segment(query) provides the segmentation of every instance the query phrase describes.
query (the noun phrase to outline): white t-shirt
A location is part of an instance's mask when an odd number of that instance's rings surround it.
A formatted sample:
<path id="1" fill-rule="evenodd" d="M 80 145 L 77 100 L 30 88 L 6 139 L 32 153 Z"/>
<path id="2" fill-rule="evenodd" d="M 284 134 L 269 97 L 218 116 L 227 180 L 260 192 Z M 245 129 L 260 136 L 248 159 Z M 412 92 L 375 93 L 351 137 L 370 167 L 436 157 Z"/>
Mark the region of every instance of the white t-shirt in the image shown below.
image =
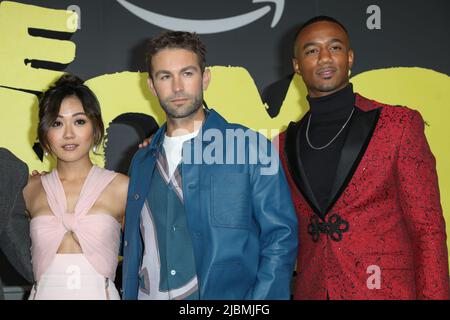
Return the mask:
<path id="1" fill-rule="evenodd" d="M 171 179 L 176 168 L 180 162 L 182 158 L 182 148 L 184 142 L 193 138 L 199 134 L 199 130 L 198 130 L 186 135 L 176 136 L 170 137 L 165 134 L 163 145 L 168 163 L 169 177 Z"/>

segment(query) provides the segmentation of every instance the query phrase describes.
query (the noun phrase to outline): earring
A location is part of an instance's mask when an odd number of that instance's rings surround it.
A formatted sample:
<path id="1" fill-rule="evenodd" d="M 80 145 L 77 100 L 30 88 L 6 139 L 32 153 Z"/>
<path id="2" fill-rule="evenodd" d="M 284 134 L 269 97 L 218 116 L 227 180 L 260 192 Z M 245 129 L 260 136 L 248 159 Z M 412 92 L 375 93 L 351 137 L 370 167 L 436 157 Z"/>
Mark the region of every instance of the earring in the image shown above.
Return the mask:
<path id="1" fill-rule="evenodd" d="M 46 151 L 45 150 L 44 154 L 47 158 L 48 155 L 48 152 Z"/>
<path id="2" fill-rule="evenodd" d="M 349 69 L 348 73 L 348 77 L 352 76 L 351 75 L 351 69 Z"/>
<path id="3" fill-rule="evenodd" d="M 93 146 L 93 149 L 92 149 L 95 154 L 97 150 L 97 146 Z"/>

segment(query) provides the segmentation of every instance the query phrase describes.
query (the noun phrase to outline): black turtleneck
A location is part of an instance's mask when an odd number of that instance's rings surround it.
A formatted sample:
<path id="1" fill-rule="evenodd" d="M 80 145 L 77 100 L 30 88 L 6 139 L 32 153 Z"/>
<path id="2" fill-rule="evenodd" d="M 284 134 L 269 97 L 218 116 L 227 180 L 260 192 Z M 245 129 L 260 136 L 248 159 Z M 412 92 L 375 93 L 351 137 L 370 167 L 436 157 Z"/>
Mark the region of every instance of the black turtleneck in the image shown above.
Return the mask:
<path id="1" fill-rule="evenodd" d="M 326 210 L 326 206 L 329 201 L 330 193 L 333 184 L 340 155 L 351 121 L 347 124 L 345 128 L 333 142 L 327 147 L 321 150 L 316 150 L 310 147 L 306 139 L 307 118 L 311 116 L 309 132 L 309 139 L 312 145 L 316 147 L 321 147 L 325 145 L 333 139 L 342 127 L 349 117 L 355 104 L 355 97 L 352 85 L 350 84 L 341 90 L 327 96 L 316 98 L 306 97 L 310 105 L 310 113 L 306 115 L 305 123 L 302 127 L 302 131 L 300 141 L 300 157 L 310 185 L 322 211 Z"/>

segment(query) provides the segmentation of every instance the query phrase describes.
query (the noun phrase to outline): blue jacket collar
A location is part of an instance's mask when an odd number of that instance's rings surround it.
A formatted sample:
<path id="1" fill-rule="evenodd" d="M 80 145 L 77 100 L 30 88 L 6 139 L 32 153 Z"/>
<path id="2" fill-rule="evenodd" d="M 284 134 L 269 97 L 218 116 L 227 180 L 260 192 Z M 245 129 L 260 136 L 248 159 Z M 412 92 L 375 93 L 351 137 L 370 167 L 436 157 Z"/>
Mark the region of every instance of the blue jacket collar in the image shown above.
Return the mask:
<path id="1" fill-rule="evenodd" d="M 214 110 L 205 108 L 205 120 L 200 131 L 200 133 L 209 129 L 214 128 L 219 129 L 224 127 L 227 122 L 221 115 Z M 167 123 L 164 123 L 158 130 L 155 134 L 149 147 L 149 151 L 159 151 L 162 147 L 167 126 Z M 201 133 L 193 139 L 201 139 Z M 206 141 L 201 141 L 204 143 Z"/>

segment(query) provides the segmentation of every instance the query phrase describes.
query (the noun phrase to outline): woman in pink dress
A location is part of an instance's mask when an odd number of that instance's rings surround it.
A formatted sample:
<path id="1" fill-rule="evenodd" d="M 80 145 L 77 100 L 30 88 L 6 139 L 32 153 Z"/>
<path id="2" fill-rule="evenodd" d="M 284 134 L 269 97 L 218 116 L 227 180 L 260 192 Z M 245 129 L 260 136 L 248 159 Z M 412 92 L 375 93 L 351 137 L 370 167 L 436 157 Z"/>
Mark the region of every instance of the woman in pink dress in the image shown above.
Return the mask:
<path id="1" fill-rule="evenodd" d="M 39 102 L 39 117 L 38 136 L 47 156 L 52 155 L 56 160 L 56 168 L 47 175 L 30 177 L 28 184 L 24 190 L 25 203 L 31 219 L 30 226 L 32 259 L 35 281 L 29 299 L 121 299 L 114 285 L 115 273 L 117 268 L 122 224 L 123 224 L 128 186 L 128 177 L 93 165 L 89 156 L 89 151 L 99 145 L 103 139 L 104 129 L 98 101 L 95 95 L 78 77 L 65 75 L 44 93 Z"/>

